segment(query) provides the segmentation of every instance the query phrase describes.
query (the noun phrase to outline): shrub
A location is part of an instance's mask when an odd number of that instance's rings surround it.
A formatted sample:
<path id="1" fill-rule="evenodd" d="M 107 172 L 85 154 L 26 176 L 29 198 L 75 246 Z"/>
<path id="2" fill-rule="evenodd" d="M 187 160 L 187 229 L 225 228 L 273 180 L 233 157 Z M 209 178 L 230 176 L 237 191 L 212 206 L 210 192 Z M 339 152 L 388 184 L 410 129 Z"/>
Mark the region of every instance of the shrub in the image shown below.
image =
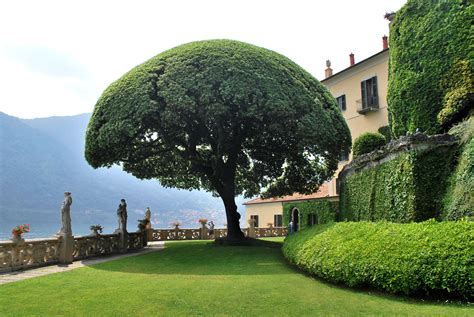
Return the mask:
<path id="1" fill-rule="evenodd" d="M 387 143 L 391 141 L 392 137 L 390 127 L 388 126 L 383 126 L 379 128 L 378 127 L 378 132 L 381 134 L 385 137 Z"/>
<path id="2" fill-rule="evenodd" d="M 472 106 L 472 78 L 474 78 L 470 56 L 472 49 L 470 45 L 473 40 L 471 21 L 474 14 L 474 6 L 472 1 L 448 0 L 409 0 L 396 14 L 390 29 L 390 55 L 389 78 L 387 101 L 389 105 L 390 119 L 390 125 L 394 136 L 404 135 L 407 131 L 414 132 L 417 128 L 429 134 L 436 134 L 448 128 L 452 124 L 466 116 L 468 108 Z"/>
<path id="3" fill-rule="evenodd" d="M 455 297 L 470 300 L 474 297 L 473 278 L 472 273 L 474 269 L 473 264 L 474 223 L 465 221 L 449 222 L 437 222 L 432 220 L 420 223 L 400 224 L 384 222 L 373 223 L 369 222 L 347 222 L 310 228 L 286 237 L 282 252 L 288 260 L 307 272 L 336 283 L 343 283 L 352 287 L 370 286 L 392 293 L 428 296 L 436 298 Z"/>
<path id="4" fill-rule="evenodd" d="M 353 148 L 353 152 L 354 158 L 363 154 L 369 153 L 381 147 L 386 144 L 386 140 L 384 136 L 380 133 L 365 132 L 358 137 L 354 140 Z"/>

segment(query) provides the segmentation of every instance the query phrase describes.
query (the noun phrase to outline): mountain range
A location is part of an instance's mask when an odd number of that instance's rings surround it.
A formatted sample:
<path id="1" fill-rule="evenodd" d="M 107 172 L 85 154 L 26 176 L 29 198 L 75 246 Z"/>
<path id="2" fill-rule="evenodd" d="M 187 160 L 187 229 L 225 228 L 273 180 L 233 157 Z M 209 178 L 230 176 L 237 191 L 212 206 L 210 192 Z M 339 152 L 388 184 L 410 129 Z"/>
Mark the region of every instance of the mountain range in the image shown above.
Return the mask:
<path id="1" fill-rule="evenodd" d="M 198 227 L 197 218 L 206 218 L 214 221 L 219 228 L 225 224 L 225 214 L 221 199 L 203 191 L 189 191 L 161 187 L 157 180 L 139 180 L 123 171 L 117 166 L 107 169 L 94 169 L 88 165 L 84 157 L 85 133 L 91 114 L 83 114 L 74 116 L 31 119 L 20 119 L 0 112 L 0 238 L 8 235 L 12 226 L 23 223 L 30 223 L 35 236 L 52 234 L 59 226 L 59 215 L 64 191 L 70 191 L 73 197 L 72 214 L 73 230 L 80 234 L 87 234 L 89 224 L 102 224 L 107 232 L 114 231 L 116 224 L 116 210 L 121 198 L 125 198 L 128 204 L 129 228 L 135 228 L 136 220 L 142 218 L 146 207 L 151 207 L 153 227 L 167 228 L 173 220 L 181 221 L 183 227 Z M 242 199 L 238 198 L 236 202 L 243 217 Z"/>

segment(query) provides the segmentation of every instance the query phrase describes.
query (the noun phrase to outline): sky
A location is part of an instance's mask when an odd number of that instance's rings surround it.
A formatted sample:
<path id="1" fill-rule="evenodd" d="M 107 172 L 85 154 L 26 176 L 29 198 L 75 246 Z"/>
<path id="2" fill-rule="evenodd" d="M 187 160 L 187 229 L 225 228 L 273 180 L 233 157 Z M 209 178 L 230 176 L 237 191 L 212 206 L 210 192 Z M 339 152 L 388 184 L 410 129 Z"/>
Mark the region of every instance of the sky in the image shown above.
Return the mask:
<path id="1" fill-rule="evenodd" d="M 382 35 L 388 35 L 388 21 L 383 18 L 383 14 L 400 9 L 407 0 L 334 0 L 328 1 L 304 0 L 279 1 L 253 0 L 235 0 L 109 1 L 8 1 L 0 0 L 0 111 L 21 118 L 30 118 L 73 115 L 92 111 L 95 103 L 107 86 L 133 67 L 170 48 L 193 41 L 211 39 L 232 39 L 249 43 L 273 50 L 288 57 L 308 71 L 319 80 L 323 79 L 326 59 L 331 60 L 333 71 L 337 72 L 349 66 L 349 53 L 354 53 L 357 62 L 382 50 Z"/>

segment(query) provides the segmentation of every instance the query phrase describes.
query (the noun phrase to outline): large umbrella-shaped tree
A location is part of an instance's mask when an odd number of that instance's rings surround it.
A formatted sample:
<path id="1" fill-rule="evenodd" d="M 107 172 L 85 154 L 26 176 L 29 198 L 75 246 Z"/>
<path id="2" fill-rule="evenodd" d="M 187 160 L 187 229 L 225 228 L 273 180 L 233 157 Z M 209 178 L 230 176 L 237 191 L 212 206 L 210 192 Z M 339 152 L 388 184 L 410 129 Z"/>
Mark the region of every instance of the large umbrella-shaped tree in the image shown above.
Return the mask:
<path id="1" fill-rule="evenodd" d="M 316 191 L 321 184 L 333 176 L 339 156 L 348 151 L 351 144 L 350 132 L 333 98 L 324 86 L 308 73 L 289 59 L 272 51 L 241 42 L 226 40 L 212 40 L 189 43 L 166 51 L 131 70 L 107 88 L 97 102 L 87 130 L 85 155 L 88 162 L 95 168 L 119 164 L 126 171 L 141 179 L 158 179 L 163 186 L 187 189 L 204 189 L 221 196 L 225 207 L 228 229 L 228 239 L 239 240 L 244 237 L 240 228 L 235 196 L 242 194 L 249 197 L 260 194 L 271 196 L 290 194 L 294 192 L 309 193 Z"/>

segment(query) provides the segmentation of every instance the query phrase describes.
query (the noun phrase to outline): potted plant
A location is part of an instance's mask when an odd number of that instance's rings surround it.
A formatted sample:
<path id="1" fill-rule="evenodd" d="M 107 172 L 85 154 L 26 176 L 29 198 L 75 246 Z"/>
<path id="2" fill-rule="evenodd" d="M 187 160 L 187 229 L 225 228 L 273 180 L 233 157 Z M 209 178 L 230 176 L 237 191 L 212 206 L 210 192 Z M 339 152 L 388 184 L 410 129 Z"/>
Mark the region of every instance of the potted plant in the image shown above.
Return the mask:
<path id="1" fill-rule="evenodd" d="M 179 226 L 181 226 L 181 222 L 177 221 L 175 221 L 171 223 L 171 227 L 172 226 L 176 227 L 173 229 L 178 230 L 179 230 Z"/>
<path id="2" fill-rule="evenodd" d="M 202 226 L 204 228 L 208 222 L 208 219 L 204 218 L 200 218 L 199 220 L 198 218 L 198 221 Z"/>
<path id="3" fill-rule="evenodd" d="M 99 225 L 91 225 L 90 228 L 91 232 L 92 230 L 92 235 L 95 236 L 99 236 L 101 232 L 102 234 L 103 228 L 102 226 L 98 224 Z"/>
<path id="4" fill-rule="evenodd" d="M 25 224 L 17 226 L 16 227 L 12 229 L 12 241 L 16 243 L 24 241 L 23 237 L 22 236 L 23 233 L 28 233 L 30 230 L 30 225 L 28 224 Z"/>

